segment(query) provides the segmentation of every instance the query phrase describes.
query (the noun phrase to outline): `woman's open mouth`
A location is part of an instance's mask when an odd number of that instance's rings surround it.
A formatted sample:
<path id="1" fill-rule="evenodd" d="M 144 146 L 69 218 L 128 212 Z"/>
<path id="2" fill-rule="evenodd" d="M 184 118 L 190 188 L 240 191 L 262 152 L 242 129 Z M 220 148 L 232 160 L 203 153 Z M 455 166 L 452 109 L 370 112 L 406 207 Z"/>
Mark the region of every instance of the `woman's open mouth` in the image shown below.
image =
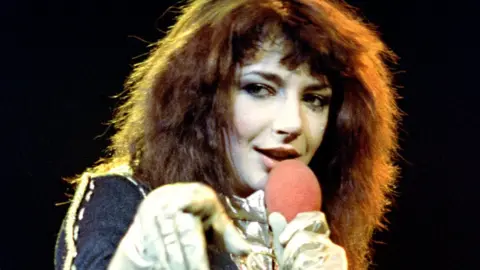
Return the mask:
<path id="1" fill-rule="evenodd" d="M 281 147 L 264 149 L 262 148 L 254 147 L 255 150 L 261 154 L 262 154 L 262 161 L 269 171 L 278 163 L 281 161 L 288 159 L 293 159 L 298 157 L 301 155 L 295 149 L 288 147 Z"/>

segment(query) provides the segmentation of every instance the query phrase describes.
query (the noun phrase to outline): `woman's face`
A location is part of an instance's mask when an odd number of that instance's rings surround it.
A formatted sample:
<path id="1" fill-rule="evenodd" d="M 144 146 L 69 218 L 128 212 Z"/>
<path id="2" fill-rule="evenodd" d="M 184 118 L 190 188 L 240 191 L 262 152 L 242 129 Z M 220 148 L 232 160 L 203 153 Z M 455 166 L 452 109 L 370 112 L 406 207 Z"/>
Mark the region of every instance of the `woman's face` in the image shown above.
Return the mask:
<path id="1" fill-rule="evenodd" d="M 291 70 L 279 63 L 285 53 L 282 45 L 264 44 L 262 49 L 254 59 L 237 70 L 239 85 L 233 89 L 233 118 L 235 131 L 229 135 L 231 145 L 230 154 L 233 164 L 240 178 L 242 186 L 238 188 L 244 195 L 265 187 L 269 171 L 280 161 L 286 159 L 297 159 L 308 164 L 321 144 L 327 123 L 329 107 L 332 91 L 326 78 L 318 78 L 311 76 L 307 65 L 301 65 L 297 69 Z"/>

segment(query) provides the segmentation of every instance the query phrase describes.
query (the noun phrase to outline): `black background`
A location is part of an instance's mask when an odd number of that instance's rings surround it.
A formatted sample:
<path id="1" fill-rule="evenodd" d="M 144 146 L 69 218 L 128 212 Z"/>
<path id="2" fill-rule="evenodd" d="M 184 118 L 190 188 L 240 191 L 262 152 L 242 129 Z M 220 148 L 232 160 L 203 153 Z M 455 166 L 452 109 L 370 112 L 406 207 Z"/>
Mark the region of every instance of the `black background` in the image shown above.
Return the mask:
<path id="1" fill-rule="evenodd" d="M 172 22 L 176 8 L 162 16 L 168 7 L 178 1 L 93 1 L 30 0 L 26 1 L 8 1 L 0 3 L 0 72 L 2 155 L 0 269 L 53 269 L 53 253 L 56 234 L 68 206 L 54 204 L 66 201 L 67 186 L 60 178 L 79 173 L 99 157 L 112 132 L 105 123 L 111 118 L 116 102 L 112 96 L 121 92 L 123 84 L 133 65 L 144 58 L 148 43 L 158 39 Z M 479 222 L 477 217 L 479 200 L 478 165 L 479 114 L 478 55 L 478 1 L 391 1 L 347 1 L 359 8 L 368 21 L 377 25 L 383 39 L 401 58 L 394 68 L 401 98 L 399 105 L 406 115 L 403 121 L 401 134 L 402 174 L 399 183 L 399 196 L 389 216 L 390 224 L 389 231 L 377 233 L 375 247 L 375 269 L 478 269 Z"/>

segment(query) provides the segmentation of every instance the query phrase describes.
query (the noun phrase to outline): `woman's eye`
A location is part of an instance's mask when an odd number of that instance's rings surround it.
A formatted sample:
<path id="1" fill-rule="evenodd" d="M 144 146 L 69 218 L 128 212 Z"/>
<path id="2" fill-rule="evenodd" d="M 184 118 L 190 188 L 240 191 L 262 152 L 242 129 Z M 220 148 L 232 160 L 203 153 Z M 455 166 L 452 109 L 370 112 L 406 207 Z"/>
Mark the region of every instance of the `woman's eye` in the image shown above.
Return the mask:
<path id="1" fill-rule="evenodd" d="M 251 95 L 253 96 L 260 97 L 265 97 L 274 95 L 274 91 L 271 87 L 261 84 L 249 84 L 243 87 L 243 89 Z"/>
<path id="2" fill-rule="evenodd" d="M 303 99 L 304 101 L 308 103 L 308 105 L 312 107 L 313 109 L 317 109 L 322 107 L 326 105 L 326 101 L 325 97 L 319 95 L 313 94 L 306 94 Z"/>

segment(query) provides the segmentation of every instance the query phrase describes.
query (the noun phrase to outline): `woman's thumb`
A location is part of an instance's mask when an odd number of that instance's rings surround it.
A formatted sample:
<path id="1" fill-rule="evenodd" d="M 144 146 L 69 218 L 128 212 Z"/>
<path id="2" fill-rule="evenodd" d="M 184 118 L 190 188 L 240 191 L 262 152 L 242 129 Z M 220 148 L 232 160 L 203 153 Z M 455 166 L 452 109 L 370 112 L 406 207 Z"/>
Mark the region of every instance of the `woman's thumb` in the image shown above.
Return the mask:
<path id="1" fill-rule="evenodd" d="M 284 230 L 287 225 L 287 223 L 286 219 L 283 215 L 278 212 L 273 212 L 268 216 L 268 220 L 269 224 L 272 229 L 273 237 L 273 246 L 275 254 L 276 257 L 278 262 L 281 262 L 283 254 L 283 251 L 284 247 L 280 244 L 279 237 L 280 235 Z"/>

